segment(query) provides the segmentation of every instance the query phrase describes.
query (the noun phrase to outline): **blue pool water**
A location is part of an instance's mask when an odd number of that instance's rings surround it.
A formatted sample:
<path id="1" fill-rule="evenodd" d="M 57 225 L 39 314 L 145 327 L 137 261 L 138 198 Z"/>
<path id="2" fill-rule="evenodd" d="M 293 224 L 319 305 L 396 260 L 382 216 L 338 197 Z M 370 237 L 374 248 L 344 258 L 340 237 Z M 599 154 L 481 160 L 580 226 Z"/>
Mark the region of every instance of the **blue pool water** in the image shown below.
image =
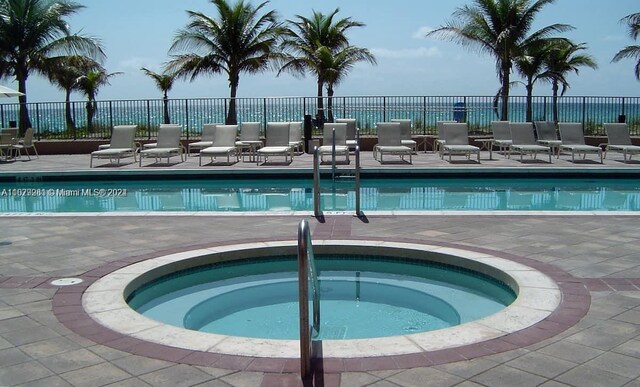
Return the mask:
<path id="1" fill-rule="evenodd" d="M 313 211 L 312 181 L 305 179 L 279 179 L 228 180 L 213 178 L 190 180 L 123 180 L 36 182 L 28 183 L 0 183 L 0 212 L 32 213 L 37 212 L 198 211 Z M 361 207 L 364 211 L 472 210 L 477 211 L 500 210 L 612 211 L 640 211 L 640 186 L 637 179 L 603 179 L 535 178 L 534 174 L 531 178 L 514 179 L 500 178 L 442 178 L 436 179 L 420 178 L 379 179 L 367 178 L 362 180 Z M 330 183 L 325 179 L 322 185 L 322 210 L 353 211 L 355 207 L 354 181 Z"/>
<path id="2" fill-rule="evenodd" d="M 513 291 L 505 285 L 486 276 L 463 269 L 414 260 L 353 256 L 316 256 L 316 262 L 320 275 L 321 322 L 319 339 L 348 339 L 382 337 L 409 334 L 444 328 L 481 318 L 501 310 L 515 299 Z M 299 335 L 299 314 L 297 280 L 297 263 L 295 257 L 281 257 L 223 263 L 177 273 L 156 280 L 135 291 L 127 300 L 130 306 L 147 317 L 180 327 L 207 332 L 235 336 L 276 339 L 297 339 Z"/>

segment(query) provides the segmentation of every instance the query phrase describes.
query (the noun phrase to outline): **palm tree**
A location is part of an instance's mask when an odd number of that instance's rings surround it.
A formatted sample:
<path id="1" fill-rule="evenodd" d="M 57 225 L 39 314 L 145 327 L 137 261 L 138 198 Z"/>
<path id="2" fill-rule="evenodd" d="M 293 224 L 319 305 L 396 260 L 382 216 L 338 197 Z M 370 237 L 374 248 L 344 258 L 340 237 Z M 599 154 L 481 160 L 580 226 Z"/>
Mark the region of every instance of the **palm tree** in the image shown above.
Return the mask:
<path id="1" fill-rule="evenodd" d="M 334 94 L 334 86 L 338 85 L 346 76 L 356 63 L 364 61 L 373 64 L 377 63 L 375 58 L 367 49 L 350 46 L 348 46 L 335 53 L 330 52 L 325 46 L 318 50 L 324 73 L 323 78 L 325 79 L 327 87 L 327 109 L 329 123 L 334 121 L 332 109 L 332 98 Z"/>
<path id="2" fill-rule="evenodd" d="M 275 58 L 278 38 L 282 30 L 277 21 L 277 14 L 274 10 L 259 14 L 268 2 L 264 2 L 255 7 L 251 4 L 241 0 L 232 5 L 228 4 L 226 0 L 210 0 L 217 8 L 219 18 L 213 18 L 201 12 L 187 11 L 191 21 L 186 27 L 177 32 L 169 52 L 174 55 L 167 67 L 168 71 L 180 77 L 190 76 L 191 82 L 200 74 L 214 74 L 222 72 L 227 73 L 230 89 L 230 100 L 226 120 L 227 124 L 237 124 L 236 99 L 240 76 L 243 72 L 258 73 L 266 70 L 271 59 Z"/>
<path id="3" fill-rule="evenodd" d="M 77 79 L 78 89 L 86 95 L 88 100 L 86 104 L 87 118 L 87 127 L 90 132 L 93 128 L 93 119 L 97 108 L 96 97 L 101 86 L 109 85 L 109 79 L 117 75 L 122 74 L 121 72 L 107 73 L 102 69 L 98 70 L 90 71 L 84 75 L 81 76 Z"/>
<path id="4" fill-rule="evenodd" d="M 47 75 L 50 81 L 65 91 L 65 117 L 67 130 L 71 131 L 73 137 L 75 138 L 75 124 L 71 109 L 71 105 L 70 98 L 71 92 L 78 89 L 78 78 L 91 71 L 105 71 L 99 63 L 92 59 L 84 56 L 73 55 L 71 56 L 64 56 L 52 58 L 47 61 Z"/>
<path id="5" fill-rule="evenodd" d="M 176 76 L 175 74 L 168 74 L 166 73 L 160 74 L 143 67 L 141 69 L 146 75 L 150 77 L 156 82 L 156 86 L 163 92 L 163 103 L 164 123 L 169 125 L 170 121 L 168 103 L 168 93 L 171 89 L 175 80 Z"/>
<path id="6" fill-rule="evenodd" d="M 294 75 L 304 75 L 308 72 L 317 76 L 317 117 L 320 122 L 324 122 L 323 88 L 326 82 L 325 71 L 322 61 L 323 52 L 321 51 L 324 47 L 331 53 L 337 52 L 342 48 L 350 46 L 345 32 L 354 27 L 361 27 L 365 25 L 350 18 L 334 20 L 335 16 L 339 11 L 338 7 L 332 12 L 326 15 L 320 12 L 314 11 L 311 19 L 296 14 L 296 21 L 287 20 L 288 26 L 284 32 L 285 38 L 282 44 L 284 54 L 282 60 L 283 64 L 278 73 L 288 72 Z"/>
<path id="7" fill-rule="evenodd" d="M 19 127 L 22 134 L 31 125 L 27 105 L 27 97 L 26 82 L 32 71 L 46 72 L 45 62 L 47 58 L 58 55 L 75 55 L 79 54 L 99 60 L 104 58 L 104 53 L 99 42 L 95 39 L 88 37 L 70 33 L 68 25 L 65 19 L 84 7 L 74 2 L 63 0 L 0 0 L 0 74 L 6 76 L 14 76 L 18 83 L 18 88 L 24 95 L 19 97 L 20 109 Z"/>
<path id="8" fill-rule="evenodd" d="M 544 61 L 547 77 L 552 82 L 552 98 L 553 120 L 558 123 L 558 92 L 561 84 L 562 88 L 560 95 L 564 95 L 569 86 L 567 78 L 568 74 L 574 72 L 578 75 L 580 67 L 588 67 L 596 69 L 597 65 L 595 60 L 591 55 L 584 54 L 577 53 L 587 49 L 586 43 L 574 44 L 568 41 L 555 41 L 550 47 Z"/>
<path id="9" fill-rule="evenodd" d="M 544 62 L 550 46 L 547 40 L 545 40 L 539 44 L 532 45 L 525 49 L 519 57 L 515 58 L 514 62 L 517 69 L 520 74 L 525 80 L 524 84 L 526 89 L 526 122 L 533 122 L 533 88 L 536 81 L 547 79 L 547 74 L 544 67 Z"/>
<path id="10" fill-rule="evenodd" d="M 630 58 L 637 60 L 635 67 L 635 75 L 638 80 L 640 80 L 640 45 L 630 45 L 619 51 L 614 57 L 612 61 L 617 62 L 623 59 Z M 635 41 L 640 35 L 640 13 L 635 13 L 626 16 L 619 21 L 628 24 L 630 37 Z"/>
<path id="11" fill-rule="evenodd" d="M 563 24 L 552 24 L 530 33 L 531 27 L 537 14 L 546 5 L 556 0 L 537 0 L 533 2 L 529 0 L 473 0 L 473 5 L 467 5 L 457 8 L 453 14 L 453 19 L 443 26 L 429 32 L 426 36 L 437 36 L 475 49 L 480 52 L 488 53 L 496 58 L 496 68 L 501 86 L 500 96 L 502 100 L 501 113 L 501 120 L 508 120 L 508 102 L 510 83 L 510 75 L 513 65 L 514 59 L 521 55 L 522 48 L 528 46 L 533 42 L 549 36 L 554 33 L 567 31 L 574 27 Z"/>

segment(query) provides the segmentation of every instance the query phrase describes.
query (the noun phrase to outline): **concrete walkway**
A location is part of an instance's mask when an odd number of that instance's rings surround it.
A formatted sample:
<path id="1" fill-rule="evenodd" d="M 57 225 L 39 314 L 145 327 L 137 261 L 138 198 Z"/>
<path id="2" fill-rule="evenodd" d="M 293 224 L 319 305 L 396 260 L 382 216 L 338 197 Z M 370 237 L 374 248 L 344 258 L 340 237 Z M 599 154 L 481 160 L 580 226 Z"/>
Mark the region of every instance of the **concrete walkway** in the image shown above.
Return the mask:
<path id="1" fill-rule="evenodd" d="M 607 386 L 640 385 L 640 236 L 637 216 L 459 216 L 368 216 L 366 222 L 350 216 L 328 217 L 324 224 L 309 218 L 315 238 L 410 240 L 447 244 L 464 248 L 485 248 L 564 273 L 567 287 L 577 289 L 565 293 L 567 309 L 574 302 L 588 306 L 587 314 L 577 323 L 554 331 L 553 336 L 540 340 L 511 340 L 513 347 L 478 353 L 468 353 L 418 366 L 397 360 L 392 366 L 363 367 L 329 365 L 323 373 L 318 373 L 315 385 L 337 386 L 512 385 L 572 385 Z M 253 217 L 112 217 L 0 216 L 0 385 L 84 386 L 127 385 L 295 386 L 302 384 L 294 366 L 276 372 L 258 364 L 203 362 L 146 351 L 141 347 L 123 350 L 103 337 L 80 334 L 72 328 L 73 306 L 56 304 L 62 293 L 74 291 L 48 284 L 51 279 L 70 277 L 89 279 L 102 271 L 109 272 L 109 264 L 137 257 L 156 256 L 165 252 L 188 250 L 203 244 L 230 244 L 238 241 L 293 239 L 300 217 L 275 216 Z M 88 169 L 89 155 L 73 156 L 44 156 L 37 160 L 0 163 L 0 174 L 22 171 L 63 171 Z M 421 153 L 414 158 L 413 168 L 550 168 L 546 163 L 521 163 L 494 155 L 495 160 L 490 161 L 484 152 L 481 165 L 443 162 L 434 155 Z M 602 165 L 592 163 L 573 165 L 563 157 L 550 166 L 565 168 L 638 168 L 638 163 L 622 164 L 616 154 Z M 197 157 L 170 167 L 179 170 L 197 168 Z M 308 168 L 310 159 L 306 156 L 296 159 L 290 168 Z M 201 168 L 256 168 L 255 164 L 240 163 L 231 167 L 206 166 Z M 573 296 L 581 289 L 588 291 L 589 297 L 574 301 Z M 364 168 L 378 168 L 377 162 L 365 158 Z M 139 169 L 133 165 L 124 165 L 120 169 Z M 119 169 L 101 166 L 95 170 Z M 150 166 L 143 169 L 157 169 L 165 166 Z M 283 168 L 278 165 L 261 168 Z"/>

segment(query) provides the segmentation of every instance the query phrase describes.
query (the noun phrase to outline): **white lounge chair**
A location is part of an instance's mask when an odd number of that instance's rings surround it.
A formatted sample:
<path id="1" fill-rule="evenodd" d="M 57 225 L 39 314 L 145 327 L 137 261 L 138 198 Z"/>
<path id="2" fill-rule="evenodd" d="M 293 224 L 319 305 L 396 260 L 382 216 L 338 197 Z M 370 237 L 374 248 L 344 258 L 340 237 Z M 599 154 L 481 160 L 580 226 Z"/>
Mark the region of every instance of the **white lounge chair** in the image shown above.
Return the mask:
<path id="1" fill-rule="evenodd" d="M 558 123 L 561 140 L 561 149 L 566 150 L 571 152 L 572 162 L 575 162 L 575 154 L 582 154 L 584 160 L 587 153 L 595 153 L 599 155 L 601 165 L 603 162 L 603 158 L 602 149 L 598 146 L 587 145 L 586 146 L 582 127 L 582 123 Z"/>
<path id="2" fill-rule="evenodd" d="M 132 156 L 134 157 L 134 163 L 136 160 L 136 156 L 137 148 L 135 144 L 136 125 L 121 125 L 113 127 L 110 143 L 108 148 L 104 149 L 100 149 L 91 153 L 90 164 L 90 169 L 94 158 L 103 159 L 109 159 L 112 164 L 115 159 L 117 165 L 119 166 L 121 158 Z"/>
<path id="3" fill-rule="evenodd" d="M 230 158 L 232 155 L 236 157 L 236 162 L 239 161 L 238 149 L 235 145 L 238 127 L 237 125 L 217 125 L 215 131 L 215 136 L 211 146 L 201 149 L 199 156 L 199 165 L 202 166 L 202 157 L 210 157 L 212 162 L 214 157 L 222 156 L 226 156 L 228 165 L 230 162 Z"/>
<path id="4" fill-rule="evenodd" d="M 289 144 L 292 148 L 293 146 L 294 154 L 302 154 L 304 149 L 303 132 L 303 121 L 296 121 L 294 122 L 290 122 L 290 128 L 289 135 L 290 133 Z"/>
<path id="5" fill-rule="evenodd" d="M 333 153 L 333 135 L 335 130 L 335 151 L 336 157 L 340 156 L 344 156 L 347 163 L 349 163 L 349 148 L 347 145 L 346 139 L 347 123 L 325 123 L 323 130 L 323 145 L 318 148 L 321 163 L 324 161 L 324 156 L 327 155 L 331 156 Z"/>
<path id="6" fill-rule="evenodd" d="M 13 134 L 4 132 L 0 132 L 0 156 L 4 156 L 5 161 L 8 161 L 10 157 L 13 157 L 13 149 L 15 138 Z"/>
<path id="7" fill-rule="evenodd" d="M 174 125 L 161 127 L 158 132 L 157 142 L 155 147 L 140 151 L 140 156 L 139 165 L 142 166 L 142 158 L 155 158 L 156 162 L 162 158 L 167 158 L 167 163 L 169 163 L 172 156 L 180 156 L 181 161 L 184 161 L 183 157 L 184 153 L 183 147 L 180 141 L 182 127 L 178 125 Z"/>
<path id="8" fill-rule="evenodd" d="M 15 144 L 13 145 L 13 149 L 17 150 L 17 157 L 21 157 L 23 151 L 25 152 L 29 160 L 31 160 L 30 154 L 28 150 L 32 148 L 34 152 L 37 159 L 39 156 L 33 140 L 34 132 L 32 128 L 28 128 L 25 132 L 24 137 Z"/>
<path id="9" fill-rule="evenodd" d="M 457 154 L 465 155 L 469 160 L 472 154 L 476 153 L 478 164 L 480 161 L 480 148 L 469 144 L 469 136 L 467 123 L 451 123 L 447 122 L 443 123 L 444 137 L 444 143 L 442 146 L 441 158 L 443 158 L 446 152 L 449 156 L 449 161 L 451 162 L 452 155 Z"/>
<path id="10" fill-rule="evenodd" d="M 387 122 L 383 123 L 378 123 L 377 128 L 378 142 L 373 149 L 373 157 L 382 164 L 384 155 L 387 154 L 400 156 L 402 161 L 405 161 L 404 156 L 409 154 L 409 163 L 412 164 L 412 157 L 413 151 L 410 147 L 402 145 L 400 134 L 400 122 Z"/>
<path id="11" fill-rule="evenodd" d="M 605 123 L 604 128 L 608 138 L 608 142 L 605 149 L 604 157 L 605 159 L 608 151 L 615 151 L 623 154 L 623 161 L 627 163 L 627 155 L 629 155 L 629 162 L 633 154 L 640 154 L 640 146 L 633 145 L 630 136 L 628 125 L 625 123 Z"/>
<path id="12" fill-rule="evenodd" d="M 492 129 L 493 137 L 491 140 L 491 146 L 497 146 L 499 152 L 506 156 L 508 155 L 509 149 L 513 142 L 511 138 L 510 123 L 509 121 L 492 121 L 490 124 Z"/>
<path id="13" fill-rule="evenodd" d="M 187 156 L 191 154 L 192 149 L 203 149 L 212 146 L 214 141 L 216 126 L 222 124 L 211 123 L 203 124 L 203 128 L 200 141 L 195 142 L 188 144 L 187 149 Z M 234 142 L 235 144 L 235 137 Z"/>
<path id="14" fill-rule="evenodd" d="M 293 149 L 289 144 L 289 133 L 290 127 L 289 122 L 267 122 L 265 146 L 257 150 L 257 164 L 259 165 L 263 155 L 266 162 L 270 156 L 284 156 L 286 164 L 288 161 L 289 156 L 293 161 Z"/>
<path id="15" fill-rule="evenodd" d="M 244 122 L 240 124 L 240 135 L 238 140 L 235 144 L 238 149 L 238 152 L 244 156 L 246 149 L 249 153 L 250 157 L 250 161 L 255 161 L 256 151 L 258 149 L 262 146 L 262 142 L 260 138 L 260 122 Z"/>
<path id="16" fill-rule="evenodd" d="M 347 146 L 351 149 L 355 149 L 355 148 L 359 143 L 359 131 L 357 127 L 357 123 L 356 119 L 350 118 L 345 118 L 341 119 L 336 119 L 335 122 L 338 123 L 346 123 L 347 125 L 346 138 L 346 142 Z"/>
<path id="17" fill-rule="evenodd" d="M 443 146 L 445 142 L 444 127 L 444 123 L 455 123 L 458 121 L 450 121 L 444 120 L 446 121 L 436 121 L 436 127 L 438 134 L 438 138 L 434 140 L 434 152 L 440 153 L 442 159 L 442 146 Z"/>
<path id="18" fill-rule="evenodd" d="M 406 146 L 411 148 L 415 154 L 417 150 L 417 145 L 416 141 L 411 138 L 411 133 L 412 121 L 409 119 L 392 119 L 391 122 L 400 122 L 400 129 L 401 145 Z"/>
<path id="19" fill-rule="evenodd" d="M 542 145 L 549 146 L 554 154 L 559 158 L 560 150 L 562 143 L 558 138 L 556 130 L 555 123 L 550 121 L 535 121 L 534 123 L 537 135 L 537 142 Z"/>
<path id="20" fill-rule="evenodd" d="M 523 123 L 511 123 L 510 126 L 512 142 L 509 152 L 509 158 L 512 151 L 519 152 L 521 157 L 520 160 L 523 161 L 524 154 L 532 154 L 535 160 L 538 153 L 547 153 L 549 157 L 549 163 L 551 163 L 551 159 L 552 151 L 551 147 L 538 144 L 536 141 L 534 134 L 534 128 L 532 122 L 527 122 Z"/>

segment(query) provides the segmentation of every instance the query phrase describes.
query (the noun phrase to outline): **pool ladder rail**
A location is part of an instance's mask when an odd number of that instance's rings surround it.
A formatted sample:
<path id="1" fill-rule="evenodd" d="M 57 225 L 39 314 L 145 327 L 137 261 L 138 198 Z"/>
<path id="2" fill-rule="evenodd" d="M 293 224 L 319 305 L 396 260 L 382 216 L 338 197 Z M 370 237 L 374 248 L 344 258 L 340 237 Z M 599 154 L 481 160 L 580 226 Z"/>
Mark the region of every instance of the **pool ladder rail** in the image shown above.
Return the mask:
<path id="1" fill-rule="evenodd" d="M 303 220 L 299 223 L 298 230 L 298 268 L 299 290 L 299 311 L 301 370 L 301 376 L 304 380 L 312 374 L 312 362 L 317 354 L 313 339 L 318 337 L 320 333 L 320 301 L 318 275 L 316 268 L 309 224 L 307 220 Z M 312 320 L 309 319 L 309 299 L 310 295 L 312 299 Z M 311 295 L 308 287 L 311 286 Z"/>
<path id="2" fill-rule="evenodd" d="M 320 172 L 320 160 L 319 149 L 317 146 L 313 151 L 313 192 L 314 214 L 315 217 L 319 218 L 323 217 L 321 206 Z M 355 159 L 355 165 L 353 175 L 355 183 L 355 215 L 360 218 L 364 216 L 361 210 L 360 185 L 360 146 L 356 144 L 354 153 Z M 335 129 L 333 129 L 332 138 L 332 157 L 331 174 L 332 182 L 334 182 L 343 175 L 338 175 L 336 163 L 336 142 Z M 359 138 L 359 130 L 356 137 Z"/>

